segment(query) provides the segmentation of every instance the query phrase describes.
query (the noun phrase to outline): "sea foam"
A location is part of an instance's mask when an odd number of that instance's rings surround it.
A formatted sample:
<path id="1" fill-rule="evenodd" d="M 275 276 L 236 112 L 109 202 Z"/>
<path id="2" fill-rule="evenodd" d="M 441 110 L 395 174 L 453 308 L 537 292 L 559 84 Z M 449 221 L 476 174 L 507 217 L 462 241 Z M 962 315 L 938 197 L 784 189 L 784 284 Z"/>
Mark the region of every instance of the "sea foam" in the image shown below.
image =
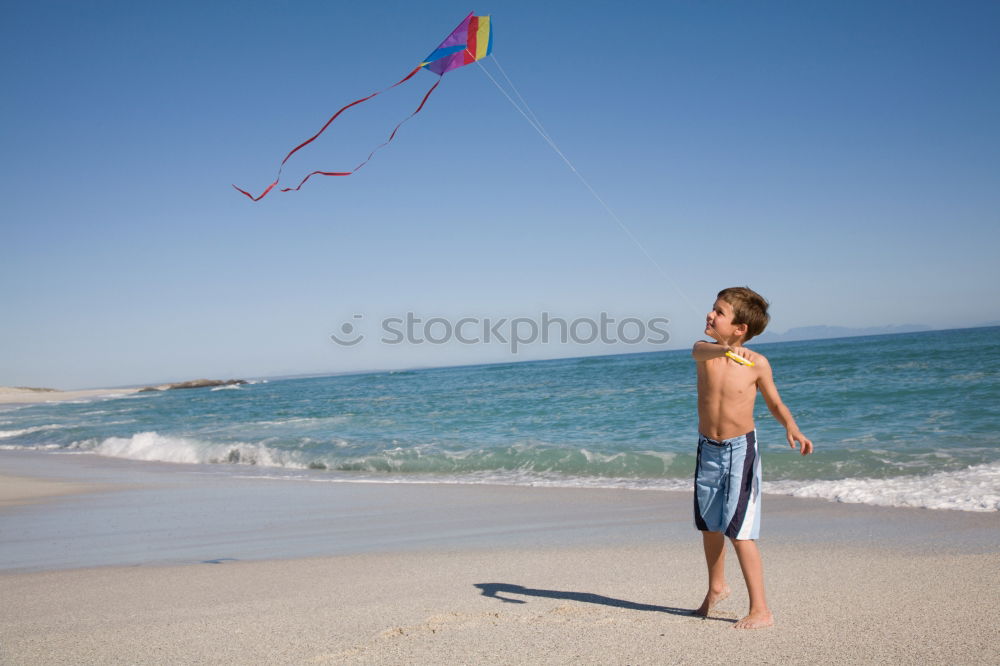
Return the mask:
<path id="1" fill-rule="evenodd" d="M 328 465 L 306 460 L 301 452 L 276 449 L 259 443 L 214 443 L 192 438 L 141 431 L 130 437 L 117 437 L 79 442 L 72 448 L 104 456 L 134 460 L 192 464 L 223 464 L 248 465 L 297 472 L 311 468 L 339 472 L 327 478 L 312 476 L 308 480 L 375 483 L 445 483 L 547 487 L 606 488 L 670 491 L 687 491 L 692 484 L 689 478 L 638 478 L 567 474 L 526 469 L 451 471 L 427 467 L 407 473 L 403 461 L 393 459 L 392 454 L 403 451 L 389 450 L 379 464 L 372 458 L 366 458 L 362 464 Z M 839 502 L 884 506 L 988 512 L 1000 511 L 1000 463 L 986 463 L 959 470 L 885 478 L 850 478 L 835 480 L 781 480 L 763 483 L 763 492 L 806 498 L 816 498 Z M 458 459 L 468 456 L 470 452 L 462 452 Z"/>
<path id="2" fill-rule="evenodd" d="M 98 443 L 93 440 L 77 443 L 75 447 L 103 456 L 135 460 L 192 464 L 232 463 L 301 469 L 307 467 L 295 460 L 294 453 L 272 449 L 264 445 L 240 442 L 230 443 L 210 443 L 192 438 L 169 435 L 161 435 L 155 432 L 141 432 L 126 438 L 120 437 L 106 438 Z"/>
<path id="3" fill-rule="evenodd" d="M 837 480 L 803 481 L 780 481 L 764 484 L 764 491 L 798 497 L 821 498 L 839 502 L 901 507 L 916 507 L 932 509 L 952 509 L 968 511 L 1000 511 L 1000 463 L 988 463 L 969 467 L 963 470 L 938 472 L 928 475 L 877 479 L 867 478 L 852 478 Z"/>
<path id="4" fill-rule="evenodd" d="M 6 430 L 0 430 L 0 439 L 12 438 L 28 434 L 63 428 L 67 426 L 59 424 L 48 424 L 46 425 L 38 426 L 20 429 Z"/>

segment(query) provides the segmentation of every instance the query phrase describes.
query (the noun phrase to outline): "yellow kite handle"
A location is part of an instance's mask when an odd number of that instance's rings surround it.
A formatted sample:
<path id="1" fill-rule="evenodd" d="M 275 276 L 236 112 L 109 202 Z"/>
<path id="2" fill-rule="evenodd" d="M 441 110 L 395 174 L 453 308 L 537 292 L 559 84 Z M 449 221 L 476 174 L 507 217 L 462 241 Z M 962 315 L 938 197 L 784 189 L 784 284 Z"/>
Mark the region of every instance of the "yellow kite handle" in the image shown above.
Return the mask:
<path id="1" fill-rule="evenodd" d="M 731 351 L 726 351 L 725 356 L 742 365 L 750 367 L 754 366 L 753 362 Z"/>

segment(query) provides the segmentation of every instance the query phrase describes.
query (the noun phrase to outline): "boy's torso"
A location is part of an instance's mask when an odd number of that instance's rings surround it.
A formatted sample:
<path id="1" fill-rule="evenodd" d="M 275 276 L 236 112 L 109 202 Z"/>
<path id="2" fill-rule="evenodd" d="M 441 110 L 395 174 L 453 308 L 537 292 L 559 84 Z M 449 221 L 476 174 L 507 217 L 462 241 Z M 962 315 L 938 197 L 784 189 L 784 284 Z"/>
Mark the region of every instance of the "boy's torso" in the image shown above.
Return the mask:
<path id="1" fill-rule="evenodd" d="M 757 373 L 754 368 L 743 366 L 723 357 L 697 363 L 699 431 L 708 438 L 719 441 L 739 436 L 754 430 L 753 410 L 757 391 Z"/>

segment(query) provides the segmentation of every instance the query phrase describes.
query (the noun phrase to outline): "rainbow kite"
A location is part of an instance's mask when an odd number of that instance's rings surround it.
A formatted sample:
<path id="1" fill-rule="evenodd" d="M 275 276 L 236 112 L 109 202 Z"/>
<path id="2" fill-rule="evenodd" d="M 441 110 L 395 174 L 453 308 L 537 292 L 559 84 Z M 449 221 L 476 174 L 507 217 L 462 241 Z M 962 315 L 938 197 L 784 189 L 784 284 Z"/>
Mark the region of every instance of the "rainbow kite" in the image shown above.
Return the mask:
<path id="1" fill-rule="evenodd" d="M 341 113 L 405 82 L 414 76 L 422 69 L 427 69 L 441 76 L 452 70 L 477 61 L 489 55 L 492 50 L 493 35 L 489 16 L 473 16 L 471 12 L 458 26 L 425 60 L 397 83 L 346 105 L 333 114 L 323 127 L 314 135 L 291 150 L 280 163 L 276 179 L 257 197 L 233 184 L 235 189 L 254 201 L 259 201 L 278 185 L 284 165 L 295 153 L 319 137 Z M 339 172 L 323 171 L 314 171 L 305 176 L 297 186 L 280 188 L 281 192 L 298 191 L 313 175 L 332 176 L 347 176 L 356 172 L 371 160 L 376 152 L 393 140 L 397 132 L 404 123 L 421 111 L 431 94 L 440 82 L 440 77 L 425 94 L 417 108 L 394 128 L 386 141 L 374 149 L 364 161 L 350 171 Z"/>

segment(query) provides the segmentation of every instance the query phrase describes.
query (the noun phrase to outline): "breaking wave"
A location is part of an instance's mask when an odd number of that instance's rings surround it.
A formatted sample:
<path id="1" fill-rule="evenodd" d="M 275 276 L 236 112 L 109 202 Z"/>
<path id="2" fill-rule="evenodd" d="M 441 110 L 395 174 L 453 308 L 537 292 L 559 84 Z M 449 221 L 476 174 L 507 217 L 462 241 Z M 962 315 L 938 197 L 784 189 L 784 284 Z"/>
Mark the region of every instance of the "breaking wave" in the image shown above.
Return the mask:
<path id="1" fill-rule="evenodd" d="M 262 443 L 234 442 L 223 443 L 152 432 L 141 432 L 131 436 L 76 442 L 68 450 L 131 460 L 191 464 L 223 464 L 255 466 L 281 471 L 323 470 L 335 473 L 329 477 L 310 475 L 309 480 L 387 483 L 445 483 L 666 490 L 689 490 L 691 483 L 689 474 L 694 462 L 689 455 L 648 451 L 606 453 L 536 444 L 522 444 L 496 449 L 445 451 L 435 447 L 388 448 L 376 452 L 352 455 L 341 446 L 311 449 L 307 442 L 292 450 L 276 448 Z M 951 471 L 883 478 L 851 478 L 831 480 L 780 480 L 763 483 L 765 493 L 869 505 L 974 511 L 1000 511 L 1000 463 L 987 463 Z"/>

